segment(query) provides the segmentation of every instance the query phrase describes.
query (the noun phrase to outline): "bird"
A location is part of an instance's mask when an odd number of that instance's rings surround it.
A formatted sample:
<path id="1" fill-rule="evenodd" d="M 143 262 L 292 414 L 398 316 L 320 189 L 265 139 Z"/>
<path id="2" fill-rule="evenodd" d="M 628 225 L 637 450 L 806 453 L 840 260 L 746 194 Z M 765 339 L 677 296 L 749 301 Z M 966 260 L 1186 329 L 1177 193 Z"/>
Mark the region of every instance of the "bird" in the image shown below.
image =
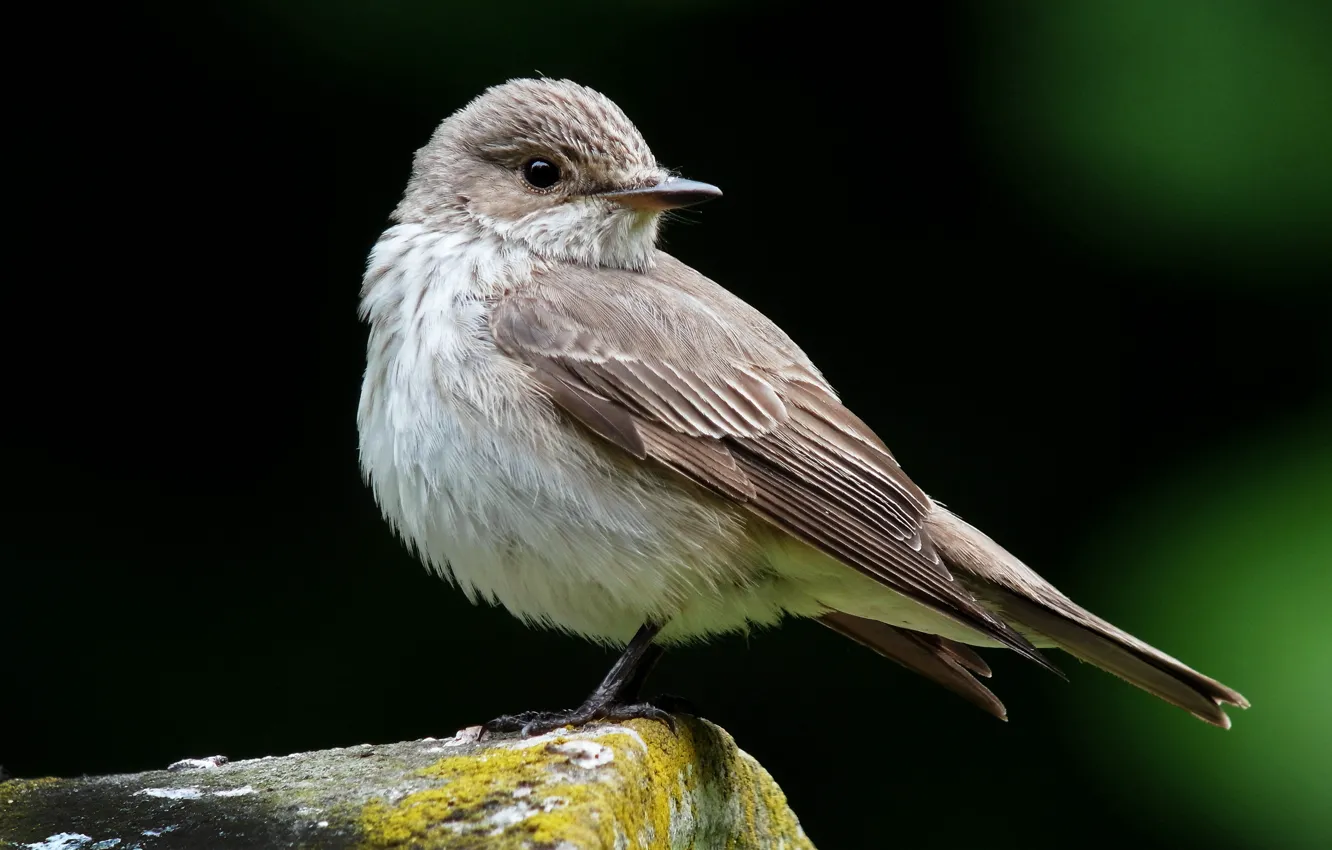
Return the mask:
<path id="1" fill-rule="evenodd" d="M 1041 650 L 1058 647 L 1214 725 L 1230 728 L 1224 705 L 1248 708 L 1245 697 L 1085 610 L 978 529 L 926 494 L 906 473 L 880 437 L 850 410 L 797 343 L 758 310 L 657 246 L 660 227 L 669 212 L 718 198 L 722 190 L 663 168 L 634 124 L 609 97 L 571 80 L 517 78 L 489 88 L 443 121 L 415 156 L 405 192 L 367 259 L 358 314 L 368 326 L 367 354 L 357 415 L 360 469 L 386 521 L 423 563 L 477 601 L 497 604 L 531 626 L 558 629 L 622 651 L 608 674 L 579 707 L 506 713 L 484 725 L 485 734 L 535 735 L 568 725 L 649 717 L 673 724 L 672 699 L 643 697 L 644 683 L 665 648 L 795 618 L 812 619 L 943 686 L 1002 720 L 1004 704 L 982 683 L 992 672 L 976 648 L 1001 647 L 1061 675 Z"/>

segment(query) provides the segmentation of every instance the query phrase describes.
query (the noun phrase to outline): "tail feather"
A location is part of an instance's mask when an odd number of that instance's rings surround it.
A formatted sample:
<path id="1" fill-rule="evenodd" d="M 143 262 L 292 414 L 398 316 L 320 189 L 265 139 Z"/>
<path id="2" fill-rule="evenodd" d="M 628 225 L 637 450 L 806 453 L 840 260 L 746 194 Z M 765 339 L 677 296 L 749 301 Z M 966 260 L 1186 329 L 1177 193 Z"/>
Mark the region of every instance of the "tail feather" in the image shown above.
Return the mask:
<path id="1" fill-rule="evenodd" d="M 1038 645 L 1048 642 L 1216 726 L 1229 729 L 1231 721 L 1221 706 L 1228 704 L 1247 709 L 1249 703 L 1242 695 L 1081 608 L 987 536 L 937 505 L 927 521 L 930 537 L 946 563 L 988 607 L 995 608 L 1003 618 Z"/>
<path id="2" fill-rule="evenodd" d="M 840 612 L 832 612 L 821 617 L 820 622 L 841 634 L 930 679 L 959 695 L 1001 720 L 1006 720 L 1006 711 L 1001 701 L 972 675 L 990 676 L 990 667 L 970 648 L 939 636 L 920 633 Z"/>
<path id="3" fill-rule="evenodd" d="M 1021 630 L 1025 627 L 1046 636 L 1072 655 L 1097 666 L 1211 724 L 1228 729 L 1232 722 L 1221 706 L 1227 703 L 1245 709 L 1250 705 L 1241 694 L 1202 674 L 1081 609 L 1065 611 L 1043 605 L 1004 591 L 997 591 L 995 599 L 1004 617 Z"/>
<path id="4" fill-rule="evenodd" d="M 950 656 L 970 672 L 989 679 L 992 675 L 992 669 L 977 652 L 964 644 L 938 636 L 927 636 L 935 638 L 940 650 Z"/>

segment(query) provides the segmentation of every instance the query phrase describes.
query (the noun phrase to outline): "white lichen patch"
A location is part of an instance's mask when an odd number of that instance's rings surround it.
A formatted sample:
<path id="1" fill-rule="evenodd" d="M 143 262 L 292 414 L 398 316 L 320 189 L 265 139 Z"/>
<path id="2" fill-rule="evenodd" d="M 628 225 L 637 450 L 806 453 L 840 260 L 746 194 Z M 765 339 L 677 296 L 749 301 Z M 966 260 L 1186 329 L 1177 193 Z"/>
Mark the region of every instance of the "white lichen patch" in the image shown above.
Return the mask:
<path id="1" fill-rule="evenodd" d="M 623 735 L 628 737 L 635 741 L 642 753 L 646 754 L 649 749 L 648 744 L 639 732 L 633 728 L 628 726 L 614 725 L 609 725 L 596 728 L 590 737 L 599 737 L 607 735 Z"/>
<path id="2" fill-rule="evenodd" d="M 23 846 L 29 850 L 76 850 L 83 847 L 92 840 L 91 836 L 75 833 L 59 833 L 52 835 L 40 842 L 29 843 Z"/>
<path id="3" fill-rule="evenodd" d="M 531 816 L 534 812 L 533 808 L 525 803 L 521 802 L 514 805 L 496 810 L 487 820 L 489 824 L 500 830 L 521 822 Z"/>
<path id="4" fill-rule="evenodd" d="M 169 799 L 200 799 L 204 794 L 198 787 L 188 787 L 186 788 L 147 788 L 137 791 L 134 795 L 143 795 L 151 797 Z"/>
<path id="5" fill-rule="evenodd" d="M 552 745 L 549 750 L 569 756 L 570 763 L 580 768 L 591 769 L 612 763 L 615 756 L 613 749 L 607 746 L 588 740 L 572 740 Z"/>
<path id="6" fill-rule="evenodd" d="M 668 837 L 671 847 L 685 846 L 686 842 L 695 834 L 696 825 L 689 784 L 684 775 L 678 776 L 675 792 L 668 797 L 669 808 Z M 692 763 L 686 766 L 688 772 L 692 772 Z"/>
<path id="7" fill-rule="evenodd" d="M 187 758 L 174 762 L 167 767 L 167 771 L 199 770 L 214 769 L 225 764 L 230 760 L 224 755 L 215 755 L 197 759 Z"/>
<path id="8" fill-rule="evenodd" d="M 496 748 L 513 749 L 524 749 L 548 744 L 567 737 L 569 733 L 564 730 L 556 730 L 556 731 L 521 739 L 495 743 Z"/>
<path id="9" fill-rule="evenodd" d="M 28 850 L 112 850 L 121 843 L 121 838 L 112 838 L 93 842 L 91 836 L 75 833 L 60 833 L 51 836 L 43 841 L 21 845 Z"/>
<path id="10" fill-rule="evenodd" d="M 581 729 L 574 733 L 562 728 L 540 735 L 496 744 L 496 746 L 511 749 L 520 749 L 548 744 L 568 739 L 571 734 L 578 734 L 578 740 L 584 741 L 612 735 L 623 735 L 632 739 L 645 754 L 648 750 L 648 745 L 642 736 L 635 730 L 627 726 L 613 725 L 606 725 Z"/>
<path id="11" fill-rule="evenodd" d="M 550 796 L 542 800 L 542 811 L 547 814 L 559 808 L 567 806 L 570 802 L 566 799 L 558 796 Z"/>
<path id="12" fill-rule="evenodd" d="M 213 796 L 224 797 L 231 797 L 242 796 L 256 793 L 253 787 L 248 784 L 238 788 L 226 789 L 212 792 Z"/>

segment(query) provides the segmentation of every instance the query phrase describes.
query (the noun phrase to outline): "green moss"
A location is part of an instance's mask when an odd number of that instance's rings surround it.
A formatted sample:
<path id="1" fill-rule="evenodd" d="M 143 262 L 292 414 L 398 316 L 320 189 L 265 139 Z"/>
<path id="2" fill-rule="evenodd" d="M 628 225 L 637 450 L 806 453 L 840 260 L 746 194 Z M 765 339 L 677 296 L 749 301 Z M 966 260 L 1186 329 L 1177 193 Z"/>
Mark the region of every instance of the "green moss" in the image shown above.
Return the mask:
<path id="1" fill-rule="evenodd" d="M 34 792 L 50 788 L 60 783 L 60 779 L 52 777 L 33 779 L 10 779 L 0 783 L 0 835 L 11 835 L 17 832 L 19 826 L 29 808 L 26 797 Z"/>
<path id="2" fill-rule="evenodd" d="M 374 799 L 361 810 L 358 822 L 367 848 L 551 848 L 571 845 L 582 850 L 675 850 L 679 848 L 754 850 L 762 848 L 811 848 L 773 779 L 717 727 L 698 721 L 681 722 L 676 733 L 653 721 L 631 721 L 627 731 L 589 730 L 528 745 L 521 742 L 493 747 L 478 753 L 445 758 L 418 772 L 422 778 L 440 783 L 392 802 Z M 592 741 L 613 751 L 613 761 L 587 770 L 574 766 L 579 753 L 568 746 L 570 741 Z"/>

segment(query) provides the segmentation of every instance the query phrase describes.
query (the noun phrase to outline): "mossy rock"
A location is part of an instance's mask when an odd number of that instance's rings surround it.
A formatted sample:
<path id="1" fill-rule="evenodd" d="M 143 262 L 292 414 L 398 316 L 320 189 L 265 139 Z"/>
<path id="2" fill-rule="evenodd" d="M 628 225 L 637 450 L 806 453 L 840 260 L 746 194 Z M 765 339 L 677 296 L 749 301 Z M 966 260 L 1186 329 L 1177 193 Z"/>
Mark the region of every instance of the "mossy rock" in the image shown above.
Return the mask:
<path id="1" fill-rule="evenodd" d="M 675 732 L 655 721 L 632 721 L 623 725 L 597 725 L 530 738 L 472 742 L 465 737 L 333 750 L 132 775 L 0 783 L 0 846 L 45 842 L 62 850 L 198 847 L 385 848 L 469 848 L 565 850 L 813 850 L 772 777 L 721 729 L 700 719 L 680 718 Z"/>

